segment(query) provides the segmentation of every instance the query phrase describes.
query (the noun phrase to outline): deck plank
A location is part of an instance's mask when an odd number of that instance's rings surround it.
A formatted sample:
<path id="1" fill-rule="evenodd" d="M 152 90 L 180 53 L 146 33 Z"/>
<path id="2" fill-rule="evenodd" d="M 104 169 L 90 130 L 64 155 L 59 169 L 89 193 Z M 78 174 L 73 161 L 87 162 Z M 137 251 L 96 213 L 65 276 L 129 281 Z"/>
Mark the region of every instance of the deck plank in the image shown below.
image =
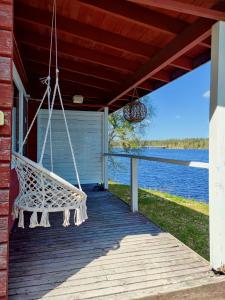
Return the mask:
<path id="1" fill-rule="evenodd" d="M 108 192 L 90 192 L 88 198 L 88 212 L 89 218 L 86 223 L 78 227 L 71 226 L 67 228 L 62 227 L 62 214 L 51 214 L 50 219 L 52 227 L 48 228 L 24 229 L 18 229 L 12 234 L 10 248 L 9 299 L 16 300 L 46 299 L 63 300 L 80 299 L 121 300 L 138 299 L 156 294 L 170 292 L 222 281 L 221 277 L 215 276 L 209 269 L 208 263 L 202 258 L 168 233 L 163 231 L 140 214 L 132 214 L 126 204 Z M 28 223 L 29 216 L 25 217 Z"/>

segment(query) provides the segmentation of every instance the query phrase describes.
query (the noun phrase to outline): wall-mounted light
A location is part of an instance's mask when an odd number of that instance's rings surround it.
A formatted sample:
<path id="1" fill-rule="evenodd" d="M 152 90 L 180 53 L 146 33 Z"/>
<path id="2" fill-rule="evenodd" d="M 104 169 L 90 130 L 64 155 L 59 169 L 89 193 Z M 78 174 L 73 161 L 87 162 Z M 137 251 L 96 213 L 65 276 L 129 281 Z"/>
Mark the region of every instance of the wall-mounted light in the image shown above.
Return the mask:
<path id="1" fill-rule="evenodd" d="M 82 104 L 83 103 L 83 99 L 84 99 L 82 95 L 74 95 L 72 99 L 73 100 L 73 104 L 74 103 Z"/>

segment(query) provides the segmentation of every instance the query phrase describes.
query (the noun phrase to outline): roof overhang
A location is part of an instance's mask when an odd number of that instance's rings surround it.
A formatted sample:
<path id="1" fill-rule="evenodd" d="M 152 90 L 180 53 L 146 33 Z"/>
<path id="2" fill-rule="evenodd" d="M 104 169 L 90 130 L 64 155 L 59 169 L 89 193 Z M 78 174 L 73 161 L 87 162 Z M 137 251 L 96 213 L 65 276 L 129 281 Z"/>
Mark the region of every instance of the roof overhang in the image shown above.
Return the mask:
<path id="1" fill-rule="evenodd" d="M 132 100 L 133 90 L 137 89 L 138 95 L 143 96 L 155 90 L 210 60 L 211 36 L 211 27 L 218 20 L 225 20 L 225 1 L 208 0 L 198 5 L 199 1 L 185 1 L 169 0 L 165 1 L 145 0 L 89 0 L 69 1 L 57 0 L 58 41 L 60 80 L 65 106 L 70 109 L 95 110 L 101 110 L 108 105 L 110 112 L 120 108 Z M 39 99 L 43 90 L 39 78 L 48 75 L 48 64 L 52 0 L 15 0 L 15 41 L 16 57 L 25 78 L 28 82 L 28 92 L 32 98 Z M 73 95 L 83 95 L 84 99 L 83 104 L 75 104 L 72 100 Z"/>

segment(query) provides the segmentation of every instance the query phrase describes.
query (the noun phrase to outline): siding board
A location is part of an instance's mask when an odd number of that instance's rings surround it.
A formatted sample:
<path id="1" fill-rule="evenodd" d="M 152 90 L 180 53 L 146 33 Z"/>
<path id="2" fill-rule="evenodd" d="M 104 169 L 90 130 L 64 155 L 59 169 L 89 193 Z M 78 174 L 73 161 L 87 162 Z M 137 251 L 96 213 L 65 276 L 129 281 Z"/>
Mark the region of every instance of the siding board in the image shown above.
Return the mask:
<path id="1" fill-rule="evenodd" d="M 7 243 L 3 243 L 5 244 L 0 244 L 0 269 L 6 269 L 7 267 L 7 261 L 8 247 Z"/>
<path id="2" fill-rule="evenodd" d="M 8 242 L 8 217 L 6 216 L 4 217 L 0 217 L 0 243 L 7 242 Z"/>
<path id="3" fill-rule="evenodd" d="M 103 135 L 103 113 L 99 112 L 66 111 L 67 120 L 70 131 L 72 143 L 74 148 L 78 170 L 80 177 L 81 183 L 97 183 L 103 181 L 102 172 L 103 167 L 102 165 L 103 141 L 102 143 Z M 52 118 L 52 128 L 53 150 L 54 172 L 72 183 L 76 183 L 74 176 L 73 164 L 69 146 L 66 134 L 64 122 L 61 110 L 54 110 Z M 46 125 L 47 125 L 48 111 L 46 110 L 41 110 L 38 120 L 38 157 L 40 157 L 41 150 L 41 146 L 43 143 Z M 43 163 L 46 168 L 50 169 L 50 152 L 49 145 L 47 145 Z"/>
<path id="4" fill-rule="evenodd" d="M 9 84 L 0 83 L 0 107 L 2 108 L 11 109 L 12 105 L 13 97 L 13 91 L 12 86 L 13 85 Z"/>
<path id="5" fill-rule="evenodd" d="M 0 216 L 3 215 L 7 215 L 9 212 L 9 191 L 7 190 L 0 190 Z"/>
<path id="6" fill-rule="evenodd" d="M 10 161 L 11 151 L 11 138 L 9 137 L 0 137 L 0 161 Z"/>
<path id="7" fill-rule="evenodd" d="M 9 4 L 9 5 L 3 1 L 3 3 L 0 3 L 0 29 L 9 30 L 11 30 L 13 26 L 12 6 L 12 5 Z"/>
<path id="8" fill-rule="evenodd" d="M 1 32 L 0 30 L 0 55 L 9 56 L 11 57 L 12 55 L 12 49 L 13 45 L 12 38 L 12 33 L 9 31 L 2 30 Z"/>
<path id="9" fill-rule="evenodd" d="M 7 271 L 5 270 L 0 270 L 0 297 L 4 297 L 6 296 L 7 284 L 8 278 Z M 4 298 L 2 299 L 6 299 L 8 298 Z"/>
<path id="10" fill-rule="evenodd" d="M 12 78 L 12 66 L 11 62 L 12 63 L 10 58 L 6 57 L 0 57 L 0 81 L 5 82 L 11 82 Z"/>
<path id="11" fill-rule="evenodd" d="M 0 163 L 0 171 L 1 177 L 0 184 L 0 188 L 9 188 L 10 186 L 10 163 Z"/>

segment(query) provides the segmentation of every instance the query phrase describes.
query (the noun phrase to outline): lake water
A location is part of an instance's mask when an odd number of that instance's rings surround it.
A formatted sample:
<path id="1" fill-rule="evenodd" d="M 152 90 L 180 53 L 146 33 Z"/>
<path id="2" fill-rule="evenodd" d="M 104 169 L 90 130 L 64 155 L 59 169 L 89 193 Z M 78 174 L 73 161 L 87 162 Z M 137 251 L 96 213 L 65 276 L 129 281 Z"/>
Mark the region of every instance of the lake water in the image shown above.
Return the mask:
<path id="1" fill-rule="evenodd" d="M 208 203 L 208 170 L 204 169 L 188 167 L 149 161 L 139 160 L 138 163 L 138 183 L 140 187 L 148 188 L 166 192 L 176 195 L 194 199 Z M 165 149 L 145 148 L 137 149 L 133 149 L 128 153 L 148 156 L 152 156 L 182 160 L 195 161 L 208 162 L 208 150 L 189 150 Z M 130 158 L 113 157 L 113 161 L 109 160 L 109 176 L 111 180 L 126 184 L 130 184 Z M 121 149 L 114 149 L 114 152 L 119 153 L 123 153 Z"/>

